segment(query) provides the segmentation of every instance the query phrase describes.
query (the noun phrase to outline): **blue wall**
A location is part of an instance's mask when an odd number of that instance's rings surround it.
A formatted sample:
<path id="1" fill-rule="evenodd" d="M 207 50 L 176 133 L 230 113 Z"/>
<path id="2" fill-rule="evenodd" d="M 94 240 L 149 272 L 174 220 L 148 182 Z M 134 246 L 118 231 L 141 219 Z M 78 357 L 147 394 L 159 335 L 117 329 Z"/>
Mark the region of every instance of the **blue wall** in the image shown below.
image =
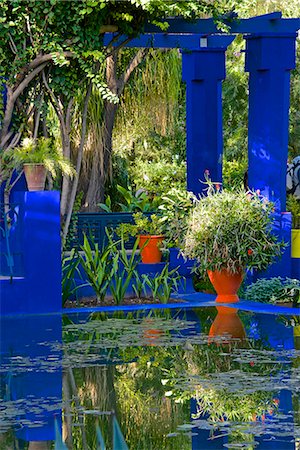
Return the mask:
<path id="1" fill-rule="evenodd" d="M 14 235 L 18 234 L 18 249 L 21 254 L 16 267 L 17 273 L 21 278 L 1 280 L 1 289 L 0 308 L 1 314 L 54 312 L 61 310 L 61 252 L 60 229 L 60 209 L 59 192 L 53 191 L 43 191 L 39 192 L 16 192 L 11 200 L 19 205 L 20 214 L 11 237 L 12 248 L 15 248 Z"/>

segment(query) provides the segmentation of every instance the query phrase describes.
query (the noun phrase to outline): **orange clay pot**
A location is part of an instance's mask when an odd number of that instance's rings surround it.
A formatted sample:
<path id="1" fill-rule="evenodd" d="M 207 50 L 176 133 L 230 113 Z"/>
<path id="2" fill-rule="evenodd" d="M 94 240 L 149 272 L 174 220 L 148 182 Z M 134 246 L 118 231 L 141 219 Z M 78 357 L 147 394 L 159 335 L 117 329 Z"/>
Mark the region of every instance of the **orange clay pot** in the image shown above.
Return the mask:
<path id="1" fill-rule="evenodd" d="M 230 335 L 233 339 L 245 339 L 246 335 L 244 327 L 237 313 L 238 310 L 234 308 L 222 307 L 217 307 L 218 313 L 210 329 L 209 333 L 209 337 L 214 337 Z M 230 343 L 225 341 L 222 343 Z"/>
<path id="2" fill-rule="evenodd" d="M 139 235 L 139 247 L 141 250 L 141 254 L 142 262 L 148 264 L 153 264 L 161 262 L 162 257 L 162 253 L 160 249 L 160 246 L 165 236 L 159 235 Z"/>
<path id="3" fill-rule="evenodd" d="M 220 271 L 207 271 L 209 278 L 217 293 L 216 302 L 225 303 L 235 303 L 239 301 L 237 294 L 239 288 L 243 279 L 243 273 L 241 269 L 238 273 L 233 274 L 224 269 Z"/>
<path id="4" fill-rule="evenodd" d="M 44 165 L 42 164 L 24 164 L 23 167 L 28 189 L 30 191 L 43 191 L 45 186 L 46 176 L 46 169 Z"/>

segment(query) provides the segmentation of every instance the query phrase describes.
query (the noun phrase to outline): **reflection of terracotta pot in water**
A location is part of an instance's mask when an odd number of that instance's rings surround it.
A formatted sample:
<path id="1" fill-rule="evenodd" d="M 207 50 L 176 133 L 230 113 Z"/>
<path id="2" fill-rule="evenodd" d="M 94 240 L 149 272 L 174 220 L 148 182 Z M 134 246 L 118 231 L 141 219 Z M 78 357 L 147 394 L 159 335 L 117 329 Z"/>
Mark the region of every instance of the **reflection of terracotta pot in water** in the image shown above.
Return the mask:
<path id="1" fill-rule="evenodd" d="M 237 292 L 242 282 L 244 274 L 242 270 L 240 272 L 233 274 L 226 270 L 225 268 L 220 271 L 207 271 L 209 278 L 217 293 L 216 302 L 234 303 L 239 301 L 237 294 Z"/>
<path id="2" fill-rule="evenodd" d="M 161 249 L 160 251 L 160 246 L 164 238 L 162 235 L 139 235 L 139 248 L 141 248 L 141 257 L 143 263 L 152 263 L 152 264 L 161 262 L 162 254 Z"/>
<path id="3" fill-rule="evenodd" d="M 229 335 L 233 338 L 238 339 L 244 339 L 246 336 L 245 330 L 242 322 L 237 313 L 238 310 L 234 308 L 221 307 L 217 307 L 218 313 L 210 329 L 209 333 L 209 337 L 216 337 L 220 336 Z"/>
<path id="4" fill-rule="evenodd" d="M 149 346 L 151 346 L 155 345 L 155 341 L 161 337 L 164 333 L 162 330 L 153 328 L 150 329 L 146 328 L 143 333 L 143 336 L 147 342 Z M 146 319 L 145 322 L 147 324 L 146 326 L 152 325 L 153 324 L 153 320 L 149 319 Z"/>
<path id="5" fill-rule="evenodd" d="M 30 191 L 43 191 L 45 186 L 46 176 L 46 169 L 44 165 L 42 164 L 24 164 L 23 167 L 26 180 L 28 189 Z"/>

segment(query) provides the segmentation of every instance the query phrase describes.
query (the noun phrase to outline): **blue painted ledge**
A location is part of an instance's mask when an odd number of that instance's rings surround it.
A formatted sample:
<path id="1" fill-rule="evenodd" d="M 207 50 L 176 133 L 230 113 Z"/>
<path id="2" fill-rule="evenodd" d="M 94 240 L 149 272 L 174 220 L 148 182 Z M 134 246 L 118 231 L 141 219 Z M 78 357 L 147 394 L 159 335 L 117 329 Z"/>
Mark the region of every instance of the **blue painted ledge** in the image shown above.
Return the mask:
<path id="1" fill-rule="evenodd" d="M 233 304 L 217 303 L 215 301 L 216 296 L 212 294 L 208 294 L 197 292 L 189 294 L 180 294 L 172 295 L 171 298 L 176 299 L 181 299 L 184 301 L 176 303 L 156 304 L 132 305 L 106 306 L 92 307 L 64 308 L 62 311 L 63 314 L 86 313 L 103 312 L 109 312 L 122 311 L 127 312 L 141 310 L 175 309 L 186 308 L 209 307 L 225 306 L 236 309 L 252 312 L 268 314 L 287 315 L 300 315 L 300 308 L 293 308 L 249 301 L 241 299 L 238 303 Z"/>

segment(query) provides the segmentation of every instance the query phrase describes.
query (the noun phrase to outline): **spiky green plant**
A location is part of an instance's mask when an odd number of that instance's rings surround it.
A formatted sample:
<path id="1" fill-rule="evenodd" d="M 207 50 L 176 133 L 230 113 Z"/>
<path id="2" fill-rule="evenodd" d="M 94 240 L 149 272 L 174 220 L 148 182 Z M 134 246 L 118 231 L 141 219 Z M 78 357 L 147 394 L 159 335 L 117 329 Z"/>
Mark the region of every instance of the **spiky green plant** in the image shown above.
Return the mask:
<path id="1" fill-rule="evenodd" d="M 66 158 L 63 155 L 52 143 L 51 139 L 42 137 L 35 140 L 32 138 L 25 138 L 19 147 L 14 148 L 11 152 L 11 159 L 16 168 L 21 168 L 25 164 L 43 164 L 51 174 L 54 179 L 58 174 L 60 172 L 68 176 L 73 177 L 76 173 L 70 161 Z"/>

